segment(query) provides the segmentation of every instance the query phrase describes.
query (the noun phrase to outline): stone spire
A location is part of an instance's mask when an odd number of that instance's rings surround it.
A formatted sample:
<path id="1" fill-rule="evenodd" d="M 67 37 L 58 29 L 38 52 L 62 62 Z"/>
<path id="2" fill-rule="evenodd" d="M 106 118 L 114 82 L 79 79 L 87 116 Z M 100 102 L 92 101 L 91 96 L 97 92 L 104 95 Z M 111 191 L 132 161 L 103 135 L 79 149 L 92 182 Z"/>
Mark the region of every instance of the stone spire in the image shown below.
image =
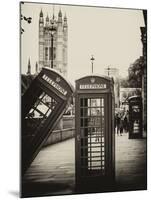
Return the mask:
<path id="1" fill-rule="evenodd" d="M 42 9 L 41 9 L 39 17 L 39 23 L 44 23 L 43 14 Z"/>
<path id="2" fill-rule="evenodd" d="M 35 73 L 38 74 L 38 63 L 36 61 L 35 69 Z"/>
<path id="3" fill-rule="evenodd" d="M 48 28 L 49 24 L 49 18 L 47 13 L 46 21 L 46 25 Z"/>
<path id="4" fill-rule="evenodd" d="M 58 15 L 58 23 L 62 23 L 62 13 L 60 8 Z"/>
<path id="5" fill-rule="evenodd" d="M 28 66 L 27 75 L 31 75 L 31 70 L 30 57 L 28 61 Z"/>
<path id="6" fill-rule="evenodd" d="M 40 17 L 43 17 L 43 13 L 41 8 L 40 15 Z"/>
<path id="7" fill-rule="evenodd" d="M 64 21 L 64 27 L 65 27 L 69 26 L 67 24 L 67 17 L 65 12 Z"/>

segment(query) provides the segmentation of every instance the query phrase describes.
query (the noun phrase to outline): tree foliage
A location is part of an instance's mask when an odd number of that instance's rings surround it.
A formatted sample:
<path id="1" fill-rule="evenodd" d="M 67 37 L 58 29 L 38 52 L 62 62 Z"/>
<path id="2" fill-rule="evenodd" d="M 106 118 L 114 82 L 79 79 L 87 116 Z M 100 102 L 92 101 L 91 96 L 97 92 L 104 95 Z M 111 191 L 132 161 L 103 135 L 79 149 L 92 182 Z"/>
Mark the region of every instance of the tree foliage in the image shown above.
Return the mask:
<path id="1" fill-rule="evenodd" d="M 124 78 L 126 79 L 121 79 L 120 82 L 120 86 L 124 88 L 141 88 L 142 86 L 142 82 L 143 66 L 143 57 L 138 58 L 133 64 L 132 63 L 128 70 L 128 75 L 129 73 L 128 77 Z"/>
<path id="2" fill-rule="evenodd" d="M 27 17 L 22 14 L 21 15 L 21 22 L 23 20 L 27 22 L 29 25 L 32 21 L 32 18 L 31 17 Z M 23 27 L 21 25 L 21 33 L 22 35 L 25 31 Z M 21 2 L 21 4 L 24 4 L 24 2 Z"/>
<path id="3" fill-rule="evenodd" d="M 137 59 L 129 68 L 129 77 L 128 79 L 130 87 L 141 88 L 142 86 L 142 81 L 143 65 L 143 57 L 141 57 Z"/>
<path id="4" fill-rule="evenodd" d="M 120 79 L 120 87 L 125 88 L 129 88 L 129 86 L 128 77 L 124 78 L 126 79 Z"/>

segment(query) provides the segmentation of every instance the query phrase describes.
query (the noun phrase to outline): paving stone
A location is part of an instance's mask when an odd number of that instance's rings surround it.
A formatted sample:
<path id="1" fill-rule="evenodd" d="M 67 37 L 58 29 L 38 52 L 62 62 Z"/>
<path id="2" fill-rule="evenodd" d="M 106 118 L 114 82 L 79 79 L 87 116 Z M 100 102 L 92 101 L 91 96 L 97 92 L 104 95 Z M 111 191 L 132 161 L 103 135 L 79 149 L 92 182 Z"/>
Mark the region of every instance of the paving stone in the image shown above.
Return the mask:
<path id="1" fill-rule="evenodd" d="M 70 139 L 63 142 L 46 147 L 41 150 L 26 173 L 23 180 L 23 186 L 28 197 L 28 191 L 30 196 L 35 194 L 43 195 L 64 194 L 70 194 L 75 192 L 75 148 L 74 139 Z M 115 164 L 116 168 L 115 172 L 116 176 L 116 190 L 133 189 L 145 189 L 146 187 L 146 143 L 146 139 L 128 139 L 128 134 L 124 134 L 121 136 L 115 136 L 115 146 L 116 144 L 115 153 Z M 38 191 L 41 187 L 41 194 L 39 190 L 36 194 L 36 188 L 36 186 Z M 42 189 L 41 186 L 46 187 Z M 37 183 L 39 185 L 33 185 Z"/>

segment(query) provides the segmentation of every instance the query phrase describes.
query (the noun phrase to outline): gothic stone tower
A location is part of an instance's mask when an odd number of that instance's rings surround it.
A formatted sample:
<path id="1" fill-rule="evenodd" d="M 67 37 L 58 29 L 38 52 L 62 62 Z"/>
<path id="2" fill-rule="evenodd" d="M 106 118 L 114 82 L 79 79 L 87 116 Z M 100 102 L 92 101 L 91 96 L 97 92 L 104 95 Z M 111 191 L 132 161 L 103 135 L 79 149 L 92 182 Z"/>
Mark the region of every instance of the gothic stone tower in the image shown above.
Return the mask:
<path id="1" fill-rule="evenodd" d="M 67 19 L 66 14 L 63 19 L 61 9 L 58 14 L 58 18 L 57 21 L 53 13 L 53 15 L 52 19 L 49 19 L 48 14 L 47 16 L 44 23 L 44 18 L 42 10 L 41 10 L 39 18 L 39 68 L 46 67 L 54 68 L 55 69 L 59 72 L 65 77 L 67 77 L 67 50 L 68 30 Z"/>

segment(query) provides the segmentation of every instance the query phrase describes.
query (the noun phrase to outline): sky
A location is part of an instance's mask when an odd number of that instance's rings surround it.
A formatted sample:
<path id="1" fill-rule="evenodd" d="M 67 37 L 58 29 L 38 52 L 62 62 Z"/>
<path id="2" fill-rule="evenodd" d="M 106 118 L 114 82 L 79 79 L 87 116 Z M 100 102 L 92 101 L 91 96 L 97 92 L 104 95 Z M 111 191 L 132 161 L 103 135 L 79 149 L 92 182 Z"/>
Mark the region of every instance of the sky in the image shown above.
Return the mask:
<path id="1" fill-rule="evenodd" d="M 94 73 L 102 75 L 104 74 L 104 69 L 108 67 L 108 66 L 119 69 L 119 75 L 126 78 L 129 66 L 138 58 L 142 55 L 142 47 L 140 27 L 144 25 L 142 10 L 112 8 L 75 6 L 63 5 L 54 5 L 54 13 L 57 18 L 59 9 L 61 9 L 64 17 L 65 12 L 66 14 L 68 22 L 68 80 L 73 83 L 77 79 L 83 76 L 91 74 L 91 63 L 90 59 L 92 54 L 95 58 L 94 65 Z M 53 4 L 46 4 L 26 3 L 21 6 L 21 13 L 27 17 L 32 17 L 32 23 L 28 24 L 24 21 L 21 22 L 21 26 L 26 30 L 21 36 L 21 72 L 26 74 L 27 70 L 28 60 L 30 58 L 33 74 L 35 71 L 35 64 L 38 59 L 38 37 L 39 15 L 41 8 L 44 14 L 44 20 L 47 15 L 52 18 L 53 10 Z"/>

